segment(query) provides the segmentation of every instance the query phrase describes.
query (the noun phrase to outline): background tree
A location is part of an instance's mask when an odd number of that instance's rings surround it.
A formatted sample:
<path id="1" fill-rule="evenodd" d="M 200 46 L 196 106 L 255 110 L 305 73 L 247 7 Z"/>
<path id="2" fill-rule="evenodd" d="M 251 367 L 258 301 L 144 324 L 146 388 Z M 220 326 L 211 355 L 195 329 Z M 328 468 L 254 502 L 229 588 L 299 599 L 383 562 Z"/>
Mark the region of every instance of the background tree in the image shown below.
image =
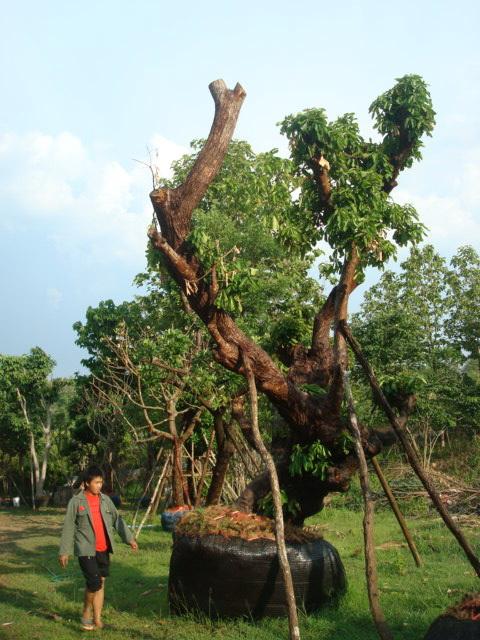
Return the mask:
<path id="1" fill-rule="evenodd" d="M 69 425 L 68 403 L 72 388 L 68 381 L 60 378 L 52 379 L 51 376 L 55 362 L 41 349 L 35 346 L 28 355 L 18 356 L 0 355 L 0 369 L 2 373 L 0 380 L 0 422 L 2 434 L 2 442 L 0 446 L 3 452 L 9 454 L 10 459 L 17 457 L 21 469 L 25 455 L 29 459 L 32 479 L 32 496 L 35 501 L 44 496 L 48 470 L 53 452 L 58 462 L 62 444 L 61 439 Z"/>
<path id="2" fill-rule="evenodd" d="M 393 404 L 402 398 L 415 396 L 415 410 L 409 421 L 409 427 L 425 464 L 429 465 L 435 446 L 440 442 L 444 445 L 452 429 L 473 433 L 478 429 L 478 405 L 479 389 L 464 363 L 469 354 L 463 347 L 472 336 L 470 316 L 472 301 L 467 293 L 466 299 L 458 293 L 459 288 L 457 270 L 459 261 L 468 254 L 470 263 L 474 263 L 475 251 L 467 247 L 460 248 L 449 264 L 436 253 L 430 244 L 420 249 L 413 249 L 397 273 L 390 271 L 384 273 L 379 283 L 366 292 L 360 312 L 353 316 L 352 325 L 368 359 L 379 375 L 384 392 Z M 363 419 L 372 425 L 382 417 L 377 413 L 369 416 L 372 406 L 370 399 L 364 404 Z"/>
<path id="3" fill-rule="evenodd" d="M 477 374 L 480 370 L 480 257 L 477 251 L 471 246 L 464 246 L 459 248 L 451 263 L 451 269 L 449 273 L 449 300 L 451 309 L 446 329 L 447 335 L 461 351 L 465 359 L 470 358 L 476 365 Z"/>

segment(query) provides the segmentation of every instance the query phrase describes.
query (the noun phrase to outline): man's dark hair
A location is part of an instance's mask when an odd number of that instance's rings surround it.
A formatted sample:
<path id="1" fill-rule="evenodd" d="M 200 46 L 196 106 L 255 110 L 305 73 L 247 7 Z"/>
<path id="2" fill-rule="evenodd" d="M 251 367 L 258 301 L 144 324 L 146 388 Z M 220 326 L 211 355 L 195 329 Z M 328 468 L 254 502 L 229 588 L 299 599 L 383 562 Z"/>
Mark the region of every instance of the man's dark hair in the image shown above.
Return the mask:
<path id="1" fill-rule="evenodd" d="M 104 475 L 102 470 L 99 466 L 95 465 L 91 465 L 83 472 L 82 477 L 83 482 L 90 483 L 93 478 L 100 477 L 103 479 Z"/>

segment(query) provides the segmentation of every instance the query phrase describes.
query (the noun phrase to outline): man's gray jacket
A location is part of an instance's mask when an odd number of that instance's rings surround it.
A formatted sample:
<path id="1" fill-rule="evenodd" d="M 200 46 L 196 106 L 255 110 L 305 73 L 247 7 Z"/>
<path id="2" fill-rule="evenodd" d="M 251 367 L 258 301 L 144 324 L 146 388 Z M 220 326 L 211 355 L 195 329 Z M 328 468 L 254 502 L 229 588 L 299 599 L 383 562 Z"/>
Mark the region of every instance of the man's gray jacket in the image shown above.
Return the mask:
<path id="1" fill-rule="evenodd" d="M 96 542 L 92 518 L 86 494 L 82 491 L 71 498 L 68 504 L 61 538 L 59 555 L 92 556 L 96 555 Z M 119 514 L 115 506 L 109 497 L 100 493 L 100 509 L 108 539 L 109 548 L 113 553 L 114 547 L 113 528 L 117 531 L 123 541 L 128 545 L 133 539 L 132 533 Z"/>

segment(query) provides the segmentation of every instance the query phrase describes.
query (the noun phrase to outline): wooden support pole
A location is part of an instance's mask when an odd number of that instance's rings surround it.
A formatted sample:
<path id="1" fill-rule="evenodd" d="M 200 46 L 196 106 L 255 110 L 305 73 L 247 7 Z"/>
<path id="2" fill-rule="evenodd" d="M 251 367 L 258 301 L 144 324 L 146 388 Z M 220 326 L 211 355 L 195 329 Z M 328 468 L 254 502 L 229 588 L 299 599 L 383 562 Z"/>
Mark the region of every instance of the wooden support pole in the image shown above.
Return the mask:
<path id="1" fill-rule="evenodd" d="M 171 461 L 173 467 L 173 455 L 170 453 L 159 476 L 156 486 L 148 507 L 140 524 L 134 535 L 137 540 L 145 523 L 160 492 L 163 488 L 163 484 Z"/>
<path id="2" fill-rule="evenodd" d="M 375 398 L 386 414 L 394 431 L 401 443 L 406 454 L 408 461 L 425 488 L 432 502 L 446 525 L 458 542 L 476 573 L 480 578 L 480 561 L 475 554 L 472 548 L 460 529 L 456 525 L 447 509 L 441 500 L 438 493 L 430 481 L 411 443 L 381 389 L 372 367 L 363 353 L 358 341 L 354 338 L 348 325 L 342 321 L 339 325 L 339 329 L 349 344 L 366 375 L 371 387 Z"/>
<path id="3" fill-rule="evenodd" d="M 399 524 L 414 560 L 417 567 L 421 566 L 422 562 L 414 541 L 406 523 L 405 519 L 400 509 L 397 501 L 392 491 L 377 459 L 375 457 L 371 459 L 372 465 L 378 477 L 392 509 Z"/>
<path id="4" fill-rule="evenodd" d="M 293 581 L 288 559 L 285 542 L 283 513 L 279 481 L 273 458 L 264 443 L 260 433 L 258 422 L 258 399 L 254 374 L 248 357 L 242 352 L 243 365 L 248 383 L 251 409 L 251 416 L 252 432 L 256 447 L 266 465 L 269 475 L 275 514 L 275 528 L 278 559 L 283 575 L 287 603 L 290 640 L 300 640 L 300 633 Z"/>
<path id="5" fill-rule="evenodd" d="M 364 516 L 363 523 L 365 554 L 365 567 L 369 602 L 372 615 L 379 637 L 383 640 L 394 640 L 387 624 L 379 601 L 377 568 L 373 530 L 374 506 L 370 492 L 367 462 L 363 448 L 351 389 L 347 373 L 343 371 L 343 380 L 345 393 L 348 404 L 349 424 L 350 430 L 355 442 L 355 451 L 358 459 L 360 480 L 364 502 Z"/>
<path id="6" fill-rule="evenodd" d="M 157 468 L 157 464 L 163 452 L 163 445 L 157 453 L 153 470 L 140 498 L 138 499 L 137 504 L 136 510 L 134 515 L 132 523 L 132 527 L 135 527 L 136 522 L 141 502 L 147 493 L 151 483 L 153 479 Z"/>

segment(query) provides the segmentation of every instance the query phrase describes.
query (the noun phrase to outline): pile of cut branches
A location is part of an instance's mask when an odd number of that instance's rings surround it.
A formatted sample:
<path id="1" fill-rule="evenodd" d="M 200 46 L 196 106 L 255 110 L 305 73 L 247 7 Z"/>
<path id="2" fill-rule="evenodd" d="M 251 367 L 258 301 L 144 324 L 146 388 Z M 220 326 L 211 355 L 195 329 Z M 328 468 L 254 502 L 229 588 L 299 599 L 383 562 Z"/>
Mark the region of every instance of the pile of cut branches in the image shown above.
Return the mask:
<path id="1" fill-rule="evenodd" d="M 458 478 L 450 476 L 430 466 L 427 473 L 436 487 L 442 500 L 451 512 L 458 514 L 480 514 L 480 490 L 469 485 Z M 384 470 L 395 496 L 401 501 L 408 501 L 417 498 L 428 498 L 427 493 L 420 481 L 410 466 L 405 464 L 396 464 L 386 467 Z M 379 503 L 387 502 L 382 492 L 375 496 Z"/>

